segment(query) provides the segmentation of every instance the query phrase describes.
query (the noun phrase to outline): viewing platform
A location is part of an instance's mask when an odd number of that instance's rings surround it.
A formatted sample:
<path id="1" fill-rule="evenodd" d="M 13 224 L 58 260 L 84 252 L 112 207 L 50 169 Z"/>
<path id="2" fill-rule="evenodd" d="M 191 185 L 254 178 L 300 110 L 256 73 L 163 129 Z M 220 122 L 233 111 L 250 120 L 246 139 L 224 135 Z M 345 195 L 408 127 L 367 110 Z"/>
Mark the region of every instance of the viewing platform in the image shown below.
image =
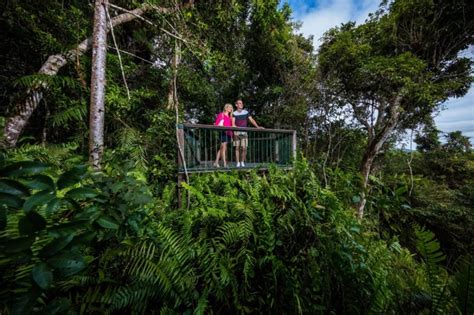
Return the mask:
<path id="1" fill-rule="evenodd" d="M 293 165 L 293 161 L 296 157 L 296 149 L 297 139 L 295 130 L 271 129 L 265 129 L 242 127 L 224 127 L 209 125 L 184 123 L 178 125 L 178 169 L 179 173 L 196 173 L 222 171 L 258 169 L 259 170 L 267 170 L 270 165 L 285 169 L 292 169 Z M 232 140 L 227 145 L 226 159 L 228 166 L 224 167 L 221 160 L 218 168 L 213 165 L 220 146 L 222 135 L 232 135 Z M 236 156 L 237 144 L 238 144 L 236 135 L 247 137 L 247 150 L 244 167 L 237 167 Z M 243 150 L 241 146 L 239 150 Z"/>

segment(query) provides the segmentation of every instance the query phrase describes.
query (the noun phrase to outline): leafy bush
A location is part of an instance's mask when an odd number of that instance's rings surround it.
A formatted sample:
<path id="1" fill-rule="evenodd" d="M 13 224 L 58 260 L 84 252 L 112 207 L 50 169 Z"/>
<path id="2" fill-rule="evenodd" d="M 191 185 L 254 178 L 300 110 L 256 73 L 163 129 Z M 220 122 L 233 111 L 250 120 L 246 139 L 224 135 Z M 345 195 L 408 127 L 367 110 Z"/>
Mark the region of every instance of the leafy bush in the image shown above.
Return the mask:
<path id="1" fill-rule="evenodd" d="M 57 170 L 45 163 L 24 161 L 6 165 L 0 171 L 0 193 L 2 197 L 0 212 L 0 268 L 2 276 L 2 287 L 0 294 L 2 305 L 10 309 L 13 314 L 24 314 L 40 309 L 48 313 L 61 313 L 70 308 L 75 308 L 78 298 L 84 294 L 79 283 L 102 272 L 96 260 L 129 235 L 142 236 L 142 230 L 139 226 L 145 218 L 146 211 L 143 205 L 152 199 L 146 189 L 132 178 L 122 176 L 121 181 L 111 182 L 110 178 L 102 174 L 87 174 L 87 166 L 76 166 L 58 176 L 53 175 Z"/>

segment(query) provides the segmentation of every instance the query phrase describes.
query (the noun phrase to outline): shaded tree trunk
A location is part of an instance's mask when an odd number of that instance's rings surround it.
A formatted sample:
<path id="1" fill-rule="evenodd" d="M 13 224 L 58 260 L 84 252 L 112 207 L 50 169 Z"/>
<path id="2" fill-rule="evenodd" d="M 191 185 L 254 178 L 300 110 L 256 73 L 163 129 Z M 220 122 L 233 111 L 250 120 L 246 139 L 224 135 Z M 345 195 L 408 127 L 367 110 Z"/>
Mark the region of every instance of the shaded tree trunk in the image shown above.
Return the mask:
<path id="1" fill-rule="evenodd" d="M 18 140 L 32 114 L 39 104 L 48 88 L 48 83 L 40 78 L 36 83 L 31 86 L 27 91 L 25 99 L 17 103 L 14 115 L 7 119 L 4 129 L 4 139 L 1 145 L 5 147 L 14 147 Z M 45 63 L 41 67 L 37 74 L 53 76 L 57 74 L 61 68 L 70 62 L 74 62 L 92 47 L 92 36 L 81 42 L 74 48 L 63 54 L 57 54 L 49 56 Z M 114 27 L 139 18 L 144 14 L 152 10 L 161 13 L 172 13 L 179 9 L 175 7 L 171 8 L 162 8 L 156 7 L 146 4 L 141 7 L 114 17 L 111 22 Z M 190 1 L 186 6 L 190 6 L 194 3 Z M 107 28 L 107 32 L 111 29 Z"/>
<path id="2" fill-rule="evenodd" d="M 95 0 L 93 38 L 92 63 L 91 86 L 90 110 L 89 125 L 89 160 L 94 169 L 100 169 L 103 154 L 104 136 L 105 102 L 105 81 L 106 65 L 107 43 L 107 32 L 106 7 L 108 4 L 108 0 Z"/>
<path id="3" fill-rule="evenodd" d="M 363 219 L 366 202 L 366 192 L 369 180 L 369 176 L 376 156 L 397 125 L 400 115 L 401 102 L 403 98 L 401 94 L 396 96 L 393 102 L 389 107 L 390 109 L 390 113 L 382 129 L 371 138 L 370 138 L 363 157 L 361 161 L 359 169 L 362 176 L 362 187 L 361 200 L 357 209 L 357 215 L 359 219 Z"/>

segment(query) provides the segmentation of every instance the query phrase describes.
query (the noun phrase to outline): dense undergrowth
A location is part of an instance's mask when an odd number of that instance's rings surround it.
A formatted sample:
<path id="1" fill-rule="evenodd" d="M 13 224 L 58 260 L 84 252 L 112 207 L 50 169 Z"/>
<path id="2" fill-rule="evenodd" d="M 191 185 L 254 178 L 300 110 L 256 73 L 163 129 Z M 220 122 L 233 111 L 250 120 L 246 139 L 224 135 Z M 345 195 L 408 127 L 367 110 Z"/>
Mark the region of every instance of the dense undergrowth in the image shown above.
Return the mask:
<path id="1" fill-rule="evenodd" d="M 417 240 L 410 250 L 401 246 L 396 236 L 382 237 L 370 224 L 362 225 L 354 218 L 353 211 L 329 189 L 323 188 L 305 161 L 297 162 L 294 171 L 286 172 L 274 169 L 265 174 L 249 173 L 222 173 L 193 176 L 189 185 L 184 184 L 184 194 L 189 196 L 189 203 L 177 209 L 175 184 L 168 184 L 158 190 L 153 188 L 135 169 L 109 164 L 99 173 L 88 172 L 86 166 L 81 166 L 79 157 L 70 155 L 61 163 L 52 163 L 47 155 L 40 161 L 17 161 L 14 154 L 3 159 L 0 174 L 1 203 L 0 236 L 1 311 L 7 314 L 44 313 L 48 314 L 83 313 L 161 313 L 165 314 L 294 313 L 316 314 L 321 313 L 452 313 L 472 311 L 471 292 L 474 278 L 468 258 L 460 259 L 449 273 L 444 267 L 444 256 L 432 232 L 412 225 Z M 160 195 L 153 195 L 151 191 L 160 191 Z"/>

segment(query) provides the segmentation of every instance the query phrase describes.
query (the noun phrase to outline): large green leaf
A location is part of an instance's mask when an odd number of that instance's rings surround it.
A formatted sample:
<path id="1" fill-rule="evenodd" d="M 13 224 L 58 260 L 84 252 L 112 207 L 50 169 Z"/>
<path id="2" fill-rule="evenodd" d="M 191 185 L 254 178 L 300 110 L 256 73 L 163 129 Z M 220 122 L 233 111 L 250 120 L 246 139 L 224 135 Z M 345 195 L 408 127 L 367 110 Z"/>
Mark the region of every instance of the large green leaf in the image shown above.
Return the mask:
<path id="1" fill-rule="evenodd" d="M 38 206 L 40 206 L 46 204 L 55 197 L 55 196 L 54 192 L 53 192 L 48 189 L 39 192 L 28 198 L 25 202 L 23 206 L 24 211 L 27 212 Z"/>
<path id="2" fill-rule="evenodd" d="M 69 187 L 75 184 L 81 180 L 85 175 L 87 172 L 87 165 L 80 165 L 74 167 L 70 170 L 62 174 L 58 179 L 57 183 L 58 189 L 63 189 L 67 187 Z"/>
<path id="3" fill-rule="evenodd" d="M 0 175 L 5 176 L 9 176 L 16 177 L 26 175 L 31 175 L 41 173 L 50 167 L 48 165 L 40 162 L 28 161 L 24 161 L 22 162 L 18 162 L 10 165 L 0 170 Z"/>
<path id="4" fill-rule="evenodd" d="M 62 203 L 62 199 L 58 198 L 54 198 L 47 203 L 45 211 L 47 216 L 49 216 L 53 213 L 58 209 L 60 208 Z"/>
<path id="5" fill-rule="evenodd" d="M 19 220 L 18 226 L 20 234 L 25 235 L 32 235 L 38 231 L 39 231 L 43 230 L 46 226 L 46 220 L 39 214 L 35 211 L 30 211 L 23 217 Z"/>
<path id="6" fill-rule="evenodd" d="M 96 232 L 87 231 L 85 232 L 74 237 L 74 238 L 70 243 L 68 246 L 68 248 L 73 248 L 76 246 L 78 246 L 86 244 L 90 244 L 90 243 L 96 236 Z"/>
<path id="7" fill-rule="evenodd" d="M 66 236 L 62 236 L 55 239 L 42 248 L 39 255 L 42 257 L 48 257 L 53 255 L 57 253 L 63 249 L 71 242 L 74 237 L 74 234 L 70 234 Z"/>
<path id="8" fill-rule="evenodd" d="M 51 258 L 47 262 L 61 275 L 67 277 L 75 274 L 79 272 L 85 268 L 86 264 L 83 256 L 75 253 L 66 253 L 58 257 Z"/>
<path id="9" fill-rule="evenodd" d="M 55 186 L 54 182 L 52 178 L 46 175 L 32 175 L 28 180 L 24 182 L 26 186 L 27 186 L 31 189 L 36 190 L 54 190 Z"/>
<path id="10" fill-rule="evenodd" d="M 89 227 L 88 222 L 90 221 L 86 220 L 75 220 L 75 221 L 64 223 L 50 227 L 48 230 L 49 234 L 55 236 L 61 236 L 68 235 L 72 233 L 75 233 L 79 230 L 84 229 Z"/>
<path id="11" fill-rule="evenodd" d="M 115 220 L 108 216 L 104 215 L 102 215 L 96 222 L 101 226 L 108 229 L 118 229 L 119 227 L 118 223 Z"/>
<path id="12" fill-rule="evenodd" d="M 51 269 L 46 263 L 42 262 L 40 262 L 33 267 L 32 272 L 32 276 L 34 280 L 38 285 L 40 287 L 43 289 L 47 289 L 51 286 L 53 279 L 53 274 Z"/>
<path id="13" fill-rule="evenodd" d="M 16 209 L 20 209 L 22 206 L 24 202 L 25 201 L 16 196 L 9 194 L 4 193 L 0 193 L 0 206 L 4 206 Z"/>
<path id="14" fill-rule="evenodd" d="M 17 181 L 9 179 L 0 179 L 0 193 L 5 193 L 17 196 L 29 196 L 30 194 L 28 187 Z"/>
<path id="15" fill-rule="evenodd" d="M 65 197 L 75 199 L 87 199 L 92 198 L 97 196 L 99 194 L 94 190 L 90 188 L 82 187 L 80 188 L 72 189 L 66 193 Z"/>

